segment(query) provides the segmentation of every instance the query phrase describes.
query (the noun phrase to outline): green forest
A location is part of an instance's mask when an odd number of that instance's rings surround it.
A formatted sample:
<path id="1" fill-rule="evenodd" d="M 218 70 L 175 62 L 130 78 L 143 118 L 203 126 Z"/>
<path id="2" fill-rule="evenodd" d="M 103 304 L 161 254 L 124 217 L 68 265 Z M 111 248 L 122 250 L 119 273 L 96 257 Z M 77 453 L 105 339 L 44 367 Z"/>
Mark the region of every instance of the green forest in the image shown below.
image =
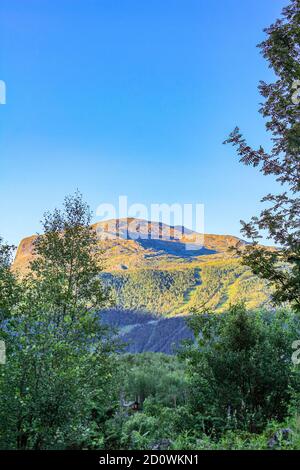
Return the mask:
<path id="1" fill-rule="evenodd" d="M 259 88 L 263 101 L 261 112 L 273 137 L 271 150 L 253 149 L 237 127 L 224 143 L 233 145 L 241 163 L 259 169 L 264 176 L 272 175 L 283 188 L 281 194 L 267 194 L 263 200 L 264 208 L 248 222 L 242 222 L 242 233 L 249 242 L 243 250 L 233 246 L 235 256 L 194 267 L 180 265 L 167 269 L 140 269 L 111 273 L 105 272 L 97 235 L 92 226 L 92 213 L 79 192 L 65 198 L 62 208 L 44 214 L 41 232 L 34 241 L 34 256 L 26 273 L 20 274 L 12 268 L 15 249 L 0 238 L 0 449 L 5 450 L 264 450 L 300 450 L 300 176 L 299 165 L 300 143 L 299 102 L 293 105 L 294 79 L 300 77 L 300 0 L 291 0 L 282 17 L 265 31 L 265 41 L 258 47 L 276 75 L 274 84 L 261 83 Z M 116 330 L 101 322 L 101 311 L 116 305 L 121 309 L 150 311 L 159 316 L 186 315 L 186 321 L 195 338 L 183 341 L 172 356 L 156 353 L 128 354 Z M 273 247 L 264 247 L 260 242 L 261 232 L 265 232 Z"/>

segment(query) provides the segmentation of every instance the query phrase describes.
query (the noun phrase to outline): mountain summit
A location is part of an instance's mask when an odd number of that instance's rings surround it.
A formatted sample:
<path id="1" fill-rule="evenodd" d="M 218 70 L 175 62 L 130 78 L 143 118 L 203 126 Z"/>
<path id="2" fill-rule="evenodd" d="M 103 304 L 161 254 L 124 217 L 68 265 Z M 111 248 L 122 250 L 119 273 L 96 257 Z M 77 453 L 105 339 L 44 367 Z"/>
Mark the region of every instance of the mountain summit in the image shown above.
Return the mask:
<path id="1" fill-rule="evenodd" d="M 134 218 L 125 218 L 121 219 L 113 219 L 97 223 L 92 226 L 99 238 L 99 245 L 104 251 L 105 266 L 109 270 L 117 270 L 152 267 L 157 267 L 162 264 L 171 264 L 194 262 L 200 257 L 215 259 L 233 256 L 227 251 L 231 246 L 247 243 L 236 237 L 229 235 L 199 234 L 182 226 L 170 226 L 163 223 Z M 14 269 L 24 271 L 33 257 L 35 236 L 31 236 L 22 240 L 17 251 L 14 263 Z"/>

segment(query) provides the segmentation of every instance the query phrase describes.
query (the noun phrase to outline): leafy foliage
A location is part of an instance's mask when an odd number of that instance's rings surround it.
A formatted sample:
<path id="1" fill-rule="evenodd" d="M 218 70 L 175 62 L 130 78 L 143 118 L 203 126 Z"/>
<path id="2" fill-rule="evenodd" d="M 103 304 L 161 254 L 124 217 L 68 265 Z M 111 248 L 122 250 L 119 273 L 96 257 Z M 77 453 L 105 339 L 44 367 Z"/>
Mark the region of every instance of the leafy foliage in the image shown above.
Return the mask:
<path id="1" fill-rule="evenodd" d="M 253 246 L 247 246 L 244 255 L 244 263 L 252 269 L 255 274 L 271 282 L 275 287 L 273 298 L 276 303 L 290 302 L 296 310 L 300 312 L 300 201 L 299 197 L 300 185 L 300 100 L 295 97 L 295 88 L 300 78 L 300 0 L 291 0 L 290 4 L 283 10 L 283 17 L 265 30 L 267 37 L 259 46 L 264 57 L 276 74 L 277 79 L 274 83 L 268 84 L 264 82 L 260 83 L 259 89 L 264 101 L 260 111 L 263 117 L 267 119 L 266 128 L 272 135 L 272 147 L 269 153 L 261 146 L 257 151 L 249 146 L 237 127 L 225 143 L 231 143 L 237 147 L 237 152 L 243 164 L 258 167 L 264 175 L 273 175 L 285 189 L 280 195 L 267 194 L 262 200 L 267 206 L 258 217 L 253 217 L 249 223 L 242 221 L 242 232 L 253 241 Z M 266 231 L 269 238 L 279 245 L 279 249 L 271 251 L 259 246 L 258 242 L 262 230 Z"/>
<path id="2" fill-rule="evenodd" d="M 0 236 L 0 322 L 6 318 L 10 316 L 11 310 L 17 301 L 18 291 L 16 278 L 10 269 L 11 265 L 14 247 L 3 243 L 4 242 Z"/>
<path id="3" fill-rule="evenodd" d="M 0 448 L 44 449 L 61 448 L 77 445 L 82 446 L 90 428 L 92 411 L 97 401 L 97 414 L 105 414 L 114 395 L 113 372 L 116 368 L 113 355 L 114 345 L 108 331 L 100 324 L 97 312 L 107 300 L 98 277 L 99 265 L 95 250 L 96 240 L 89 226 L 91 214 L 79 194 L 65 199 L 64 210 L 44 215 L 44 232 L 36 241 L 37 257 L 31 265 L 31 270 L 26 277 L 18 281 L 19 297 L 11 316 L 1 325 L 6 335 L 7 363 L 1 368 L 0 385 L 2 398 L 0 406 Z"/>

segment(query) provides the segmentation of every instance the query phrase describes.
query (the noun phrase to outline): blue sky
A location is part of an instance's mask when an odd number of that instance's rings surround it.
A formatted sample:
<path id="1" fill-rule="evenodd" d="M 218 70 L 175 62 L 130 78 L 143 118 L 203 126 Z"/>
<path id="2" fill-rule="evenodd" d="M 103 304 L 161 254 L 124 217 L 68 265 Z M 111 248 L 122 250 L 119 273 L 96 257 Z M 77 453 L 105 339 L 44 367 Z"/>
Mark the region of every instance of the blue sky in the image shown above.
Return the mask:
<path id="1" fill-rule="evenodd" d="M 276 19 L 287 1 L 275 0 L 218 0 L 214 2 L 199 0 L 0 0 L 0 79 L 7 83 L 7 104 L 0 106 L 0 233 L 8 242 L 18 243 L 21 238 L 39 230 L 43 212 L 60 204 L 65 195 L 79 189 L 94 211 L 103 202 L 116 203 L 119 195 L 127 195 L 130 203 L 205 203 L 205 232 L 239 235 L 240 219 L 248 219 L 259 211 L 259 200 L 266 192 L 278 190 L 278 186 L 273 180 L 239 164 L 233 148 L 223 146 L 222 142 L 235 125 L 239 125 L 253 145 L 268 144 L 263 121 L 258 112 L 260 97 L 257 90 L 259 79 L 273 80 L 272 74 L 256 46 L 264 37 L 263 29 Z"/>

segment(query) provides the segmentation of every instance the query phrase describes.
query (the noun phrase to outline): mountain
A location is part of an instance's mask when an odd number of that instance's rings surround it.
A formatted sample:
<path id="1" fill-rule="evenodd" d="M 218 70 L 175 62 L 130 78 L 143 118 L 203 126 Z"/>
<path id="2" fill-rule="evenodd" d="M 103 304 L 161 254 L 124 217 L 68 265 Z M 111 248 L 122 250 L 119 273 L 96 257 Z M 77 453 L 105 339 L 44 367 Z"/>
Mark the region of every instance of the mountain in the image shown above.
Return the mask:
<path id="1" fill-rule="evenodd" d="M 101 274 L 104 283 L 111 288 L 118 312 L 128 311 L 167 317 L 187 315 L 193 310 L 208 308 L 221 313 L 232 303 L 243 300 L 249 309 L 268 304 L 269 291 L 265 283 L 253 275 L 248 269 L 241 265 L 239 258 L 229 251 L 230 247 L 238 244 L 242 247 L 246 245 L 245 241 L 230 235 L 220 235 L 204 234 L 203 246 L 199 244 L 199 234 L 180 226 L 170 226 L 161 223 L 132 218 L 105 221 L 92 226 L 99 236 L 99 248 L 103 249 L 104 270 Z M 13 269 L 24 272 L 33 256 L 35 235 L 22 240 L 18 248 Z"/>
<path id="2" fill-rule="evenodd" d="M 205 256 L 215 255 L 214 259 L 229 257 L 228 248 L 238 243 L 243 245 L 247 243 L 236 237 L 229 235 L 219 235 L 205 234 L 202 238 L 203 246 L 198 244 L 199 234 L 181 226 L 169 226 L 165 224 L 133 218 L 115 219 L 102 222 L 92 225 L 99 237 L 99 245 L 104 251 L 104 258 L 107 270 L 120 270 L 138 268 L 158 267 L 166 263 L 166 267 L 183 262 L 185 263 L 201 259 Z M 34 245 L 35 234 L 22 240 L 18 248 L 13 268 L 23 272 L 32 258 Z"/>
<path id="3" fill-rule="evenodd" d="M 112 309 L 101 312 L 101 318 L 103 323 L 117 329 L 119 338 L 124 345 L 124 351 L 131 353 L 158 352 L 168 354 L 174 354 L 183 340 L 193 340 L 194 336 L 186 321 L 187 317 L 181 316 L 167 317 L 158 317 L 144 312 Z"/>

